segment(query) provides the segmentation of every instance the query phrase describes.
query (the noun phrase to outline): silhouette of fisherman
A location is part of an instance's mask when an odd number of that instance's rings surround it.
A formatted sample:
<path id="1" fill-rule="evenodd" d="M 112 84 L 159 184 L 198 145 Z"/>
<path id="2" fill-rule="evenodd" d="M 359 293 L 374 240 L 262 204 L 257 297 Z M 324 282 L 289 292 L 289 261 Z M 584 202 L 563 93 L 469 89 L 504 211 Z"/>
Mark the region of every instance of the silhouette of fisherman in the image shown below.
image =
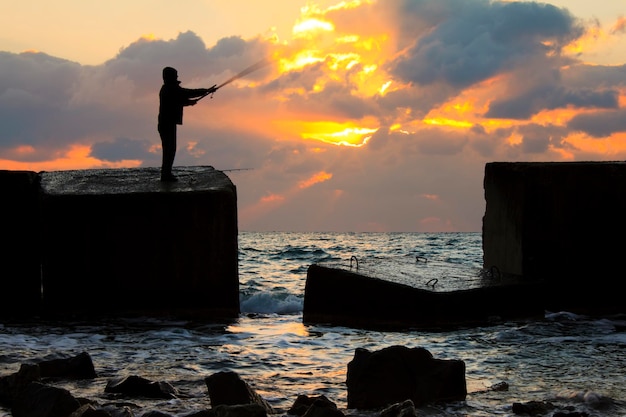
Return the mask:
<path id="1" fill-rule="evenodd" d="M 189 89 L 181 87 L 177 70 L 171 67 L 166 67 L 162 69 L 163 85 L 160 90 L 159 95 L 160 101 L 158 119 L 158 130 L 162 144 L 162 156 L 161 181 L 168 182 L 177 180 L 172 171 L 177 145 L 177 125 L 183 125 L 183 107 L 195 105 L 201 98 L 218 90 L 215 85 L 209 88 Z"/>

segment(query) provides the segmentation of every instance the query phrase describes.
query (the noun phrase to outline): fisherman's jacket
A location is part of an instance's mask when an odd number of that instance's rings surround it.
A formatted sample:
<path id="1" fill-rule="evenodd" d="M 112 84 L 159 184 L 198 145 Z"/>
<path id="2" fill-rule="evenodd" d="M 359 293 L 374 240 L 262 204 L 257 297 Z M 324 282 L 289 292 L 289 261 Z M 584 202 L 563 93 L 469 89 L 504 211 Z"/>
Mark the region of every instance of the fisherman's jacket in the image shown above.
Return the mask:
<path id="1" fill-rule="evenodd" d="M 189 89 L 181 87 L 179 81 L 168 82 L 166 81 L 161 88 L 159 94 L 160 101 L 158 119 L 159 125 L 174 124 L 183 125 L 183 107 L 196 103 L 193 99 L 201 96 L 205 93 L 206 89 Z"/>

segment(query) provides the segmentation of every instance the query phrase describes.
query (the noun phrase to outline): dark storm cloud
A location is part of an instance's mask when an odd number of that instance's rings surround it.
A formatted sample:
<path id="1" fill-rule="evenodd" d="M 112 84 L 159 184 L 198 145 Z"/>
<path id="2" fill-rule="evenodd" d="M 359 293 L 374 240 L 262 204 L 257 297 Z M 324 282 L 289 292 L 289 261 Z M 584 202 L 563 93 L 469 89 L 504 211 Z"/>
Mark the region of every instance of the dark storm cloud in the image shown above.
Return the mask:
<path id="1" fill-rule="evenodd" d="M 0 52 L 0 67 L 2 71 L 0 75 L 0 143 L 2 148 L 11 147 L 17 144 L 28 145 L 37 143 L 36 136 L 39 131 L 52 129 L 59 117 L 63 117 L 65 106 L 71 96 L 71 91 L 80 72 L 81 68 L 79 64 L 47 55 L 43 53 L 26 53 L 16 54 L 5 52 Z"/>
<path id="2" fill-rule="evenodd" d="M 410 109 L 416 118 L 422 117 L 426 114 L 433 108 L 441 104 L 454 95 L 455 91 L 452 87 L 444 85 L 429 85 L 418 89 L 414 88 L 405 88 L 389 92 L 382 96 L 376 98 L 377 102 L 386 112 L 393 112 L 397 109 Z"/>
<path id="3" fill-rule="evenodd" d="M 91 156 L 92 156 L 101 160 L 112 162 L 119 162 L 125 160 L 142 160 L 147 158 L 148 150 L 153 143 L 146 140 L 132 140 L 128 138 L 119 138 L 111 142 L 97 142 L 92 145 Z"/>
<path id="4" fill-rule="evenodd" d="M 451 155 L 459 154 L 468 142 L 468 135 L 463 132 L 455 132 L 431 128 L 426 128 L 417 133 L 390 132 L 388 129 L 380 129 L 373 134 L 368 145 L 368 150 L 381 150 L 387 147 L 398 148 L 404 159 L 410 155 L 434 156 Z"/>
<path id="5" fill-rule="evenodd" d="M 407 53 L 390 64 L 391 72 L 401 80 L 418 84 L 444 83 L 459 87 L 465 87 L 486 79 L 500 72 L 523 64 L 523 60 L 535 56 L 544 56 L 551 50 L 555 50 L 582 34 L 582 29 L 568 12 L 550 5 L 529 2 L 509 3 L 478 1 L 449 1 L 442 1 L 442 5 L 453 6 L 436 8 L 438 16 L 435 20 L 436 24 L 431 31 L 417 39 L 415 44 Z M 406 1 L 405 9 L 413 14 L 404 17 L 409 18 L 433 7 L 430 1 Z M 552 43 L 551 47 L 545 46 L 548 41 Z"/>
<path id="6" fill-rule="evenodd" d="M 0 61 L 2 65 L 2 77 L 0 77 L 0 93 L 4 94 L 10 90 L 26 91 L 35 90 L 39 91 L 42 100 L 51 101 L 58 98 L 62 101 L 68 97 L 70 88 L 74 82 L 80 70 L 80 64 L 41 53 L 26 52 L 18 54 L 6 52 L 0 52 Z"/>
<path id="7" fill-rule="evenodd" d="M 526 125 L 516 128 L 517 133 L 521 135 L 522 139 L 520 146 L 520 150 L 525 154 L 539 154 L 547 152 L 550 147 L 561 148 L 563 139 L 567 136 L 567 131 L 562 127 L 551 125 L 540 125 L 531 123 L 531 124 Z"/>
<path id="8" fill-rule="evenodd" d="M 573 130 L 581 131 L 593 137 L 599 138 L 609 136 L 614 133 L 621 132 L 626 132 L 626 112 L 625 108 L 620 110 L 608 111 L 586 114 L 580 114 L 571 119 L 567 127 Z"/>
<path id="9" fill-rule="evenodd" d="M 553 154 L 554 150 L 559 149 L 573 150 L 572 147 L 566 139 L 570 132 L 566 127 L 552 124 L 542 124 L 531 123 L 523 125 L 506 127 L 497 129 L 487 134 L 476 135 L 476 140 L 472 143 L 472 147 L 480 153 L 493 159 L 492 156 L 499 153 L 508 160 L 527 160 L 530 156 L 531 160 L 538 156 L 542 157 Z M 519 141 L 513 144 L 508 141 L 513 136 Z"/>
<path id="10" fill-rule="evenodd" d="M 464 133 L 454 132 L 447 132 L 437 129 L 426 129 L 415 136 L 416 136 L 415 140 L 418 146 L 420 153 L 427 155 L 454 155 L 459 154 L 467 143 L 467 138 Z"/>
<path id="11" fill-rule="evenodd" d="M 318 105 L 323 106 L 325 102 L 328 109 L 333 113 L 343 118 L 359 119 L 367 116 L 377 114 L 377 109 L 372 104 L 371 100 L 359 98 L 350 94 L 345 90 L 345 86 L 339 83 L 335 83 L 332 85 L 327 85 L 323 93 L 319 93 Z"/>
<path id="12" fill-rule="evenodd" d="M 319 114 L 327 114 L 344 119 L 360 119 L 364 117 L 377 114 L 378 110 L 374 102 L 370 99 L 357 97 L 351 94 L 349 86 L 342 83 L 334 82 L 330 82 L 325 85 L 323 90 L 319 92 L 311 93 L 306 96 L 297 95 L 292 97 L 289 104 L 290 108 L 297 111 L 318 113 Z"/>
<path id="13" fill-rule="evenodd" d="M 563 82 L 572 87 L 587 88 L 618 88 L 626 85 L 626 64 L 622 65 L 609 66 L 603 65 L 581 65 L 571 66 L 562 72 Z"/>
<path id="14" fill-rule="evenodd" d="M 508 98 L 497 99 L 492 102 L 488 111 L 485 116 L 491 118 L 526 119 L 544 109 L 549 110 L 571 106 L 577 108 L 601 108 L 605 109 L 616 108 L 619 106 L 618 100 L 619 96 L 618 91 L 596 91 L 589 89 L 569 90 L 563 87 L 550 85 L 551 86 L 540 85 L 533 89 L 525 91 L 521 95 Z"/>

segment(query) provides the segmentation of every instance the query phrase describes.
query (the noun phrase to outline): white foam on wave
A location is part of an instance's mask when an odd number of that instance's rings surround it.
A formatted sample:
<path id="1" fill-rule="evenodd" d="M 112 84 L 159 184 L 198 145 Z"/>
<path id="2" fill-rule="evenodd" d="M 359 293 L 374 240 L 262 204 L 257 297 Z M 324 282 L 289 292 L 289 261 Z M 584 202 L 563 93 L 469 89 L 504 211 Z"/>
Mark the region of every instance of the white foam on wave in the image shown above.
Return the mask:
<path id="1" fill-rule="evenodd" d="M 247 298 L 242 298 L 240 301 L 240 309 L 242 313 L 254 313 L 269 314 L 273 313 L 278 314 L 296 314 L 302 312 L 303 308 L 303 299 L 291 294 L 283 296 L 267 292 L 259 292 Z"/>

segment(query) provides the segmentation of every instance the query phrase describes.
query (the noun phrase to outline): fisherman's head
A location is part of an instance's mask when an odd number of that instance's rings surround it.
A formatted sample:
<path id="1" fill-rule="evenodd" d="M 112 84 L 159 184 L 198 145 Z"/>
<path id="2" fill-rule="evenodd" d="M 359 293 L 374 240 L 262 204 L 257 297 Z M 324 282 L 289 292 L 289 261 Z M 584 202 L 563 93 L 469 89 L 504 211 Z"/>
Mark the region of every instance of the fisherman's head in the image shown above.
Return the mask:
<path id="1" fill-rule="evenodd" d="M 162 73 L 164 83 L 165 82 L 169 83 L 178 82 L 178 74 L 176 69 L 171 67 L 164 67 Z"/>

